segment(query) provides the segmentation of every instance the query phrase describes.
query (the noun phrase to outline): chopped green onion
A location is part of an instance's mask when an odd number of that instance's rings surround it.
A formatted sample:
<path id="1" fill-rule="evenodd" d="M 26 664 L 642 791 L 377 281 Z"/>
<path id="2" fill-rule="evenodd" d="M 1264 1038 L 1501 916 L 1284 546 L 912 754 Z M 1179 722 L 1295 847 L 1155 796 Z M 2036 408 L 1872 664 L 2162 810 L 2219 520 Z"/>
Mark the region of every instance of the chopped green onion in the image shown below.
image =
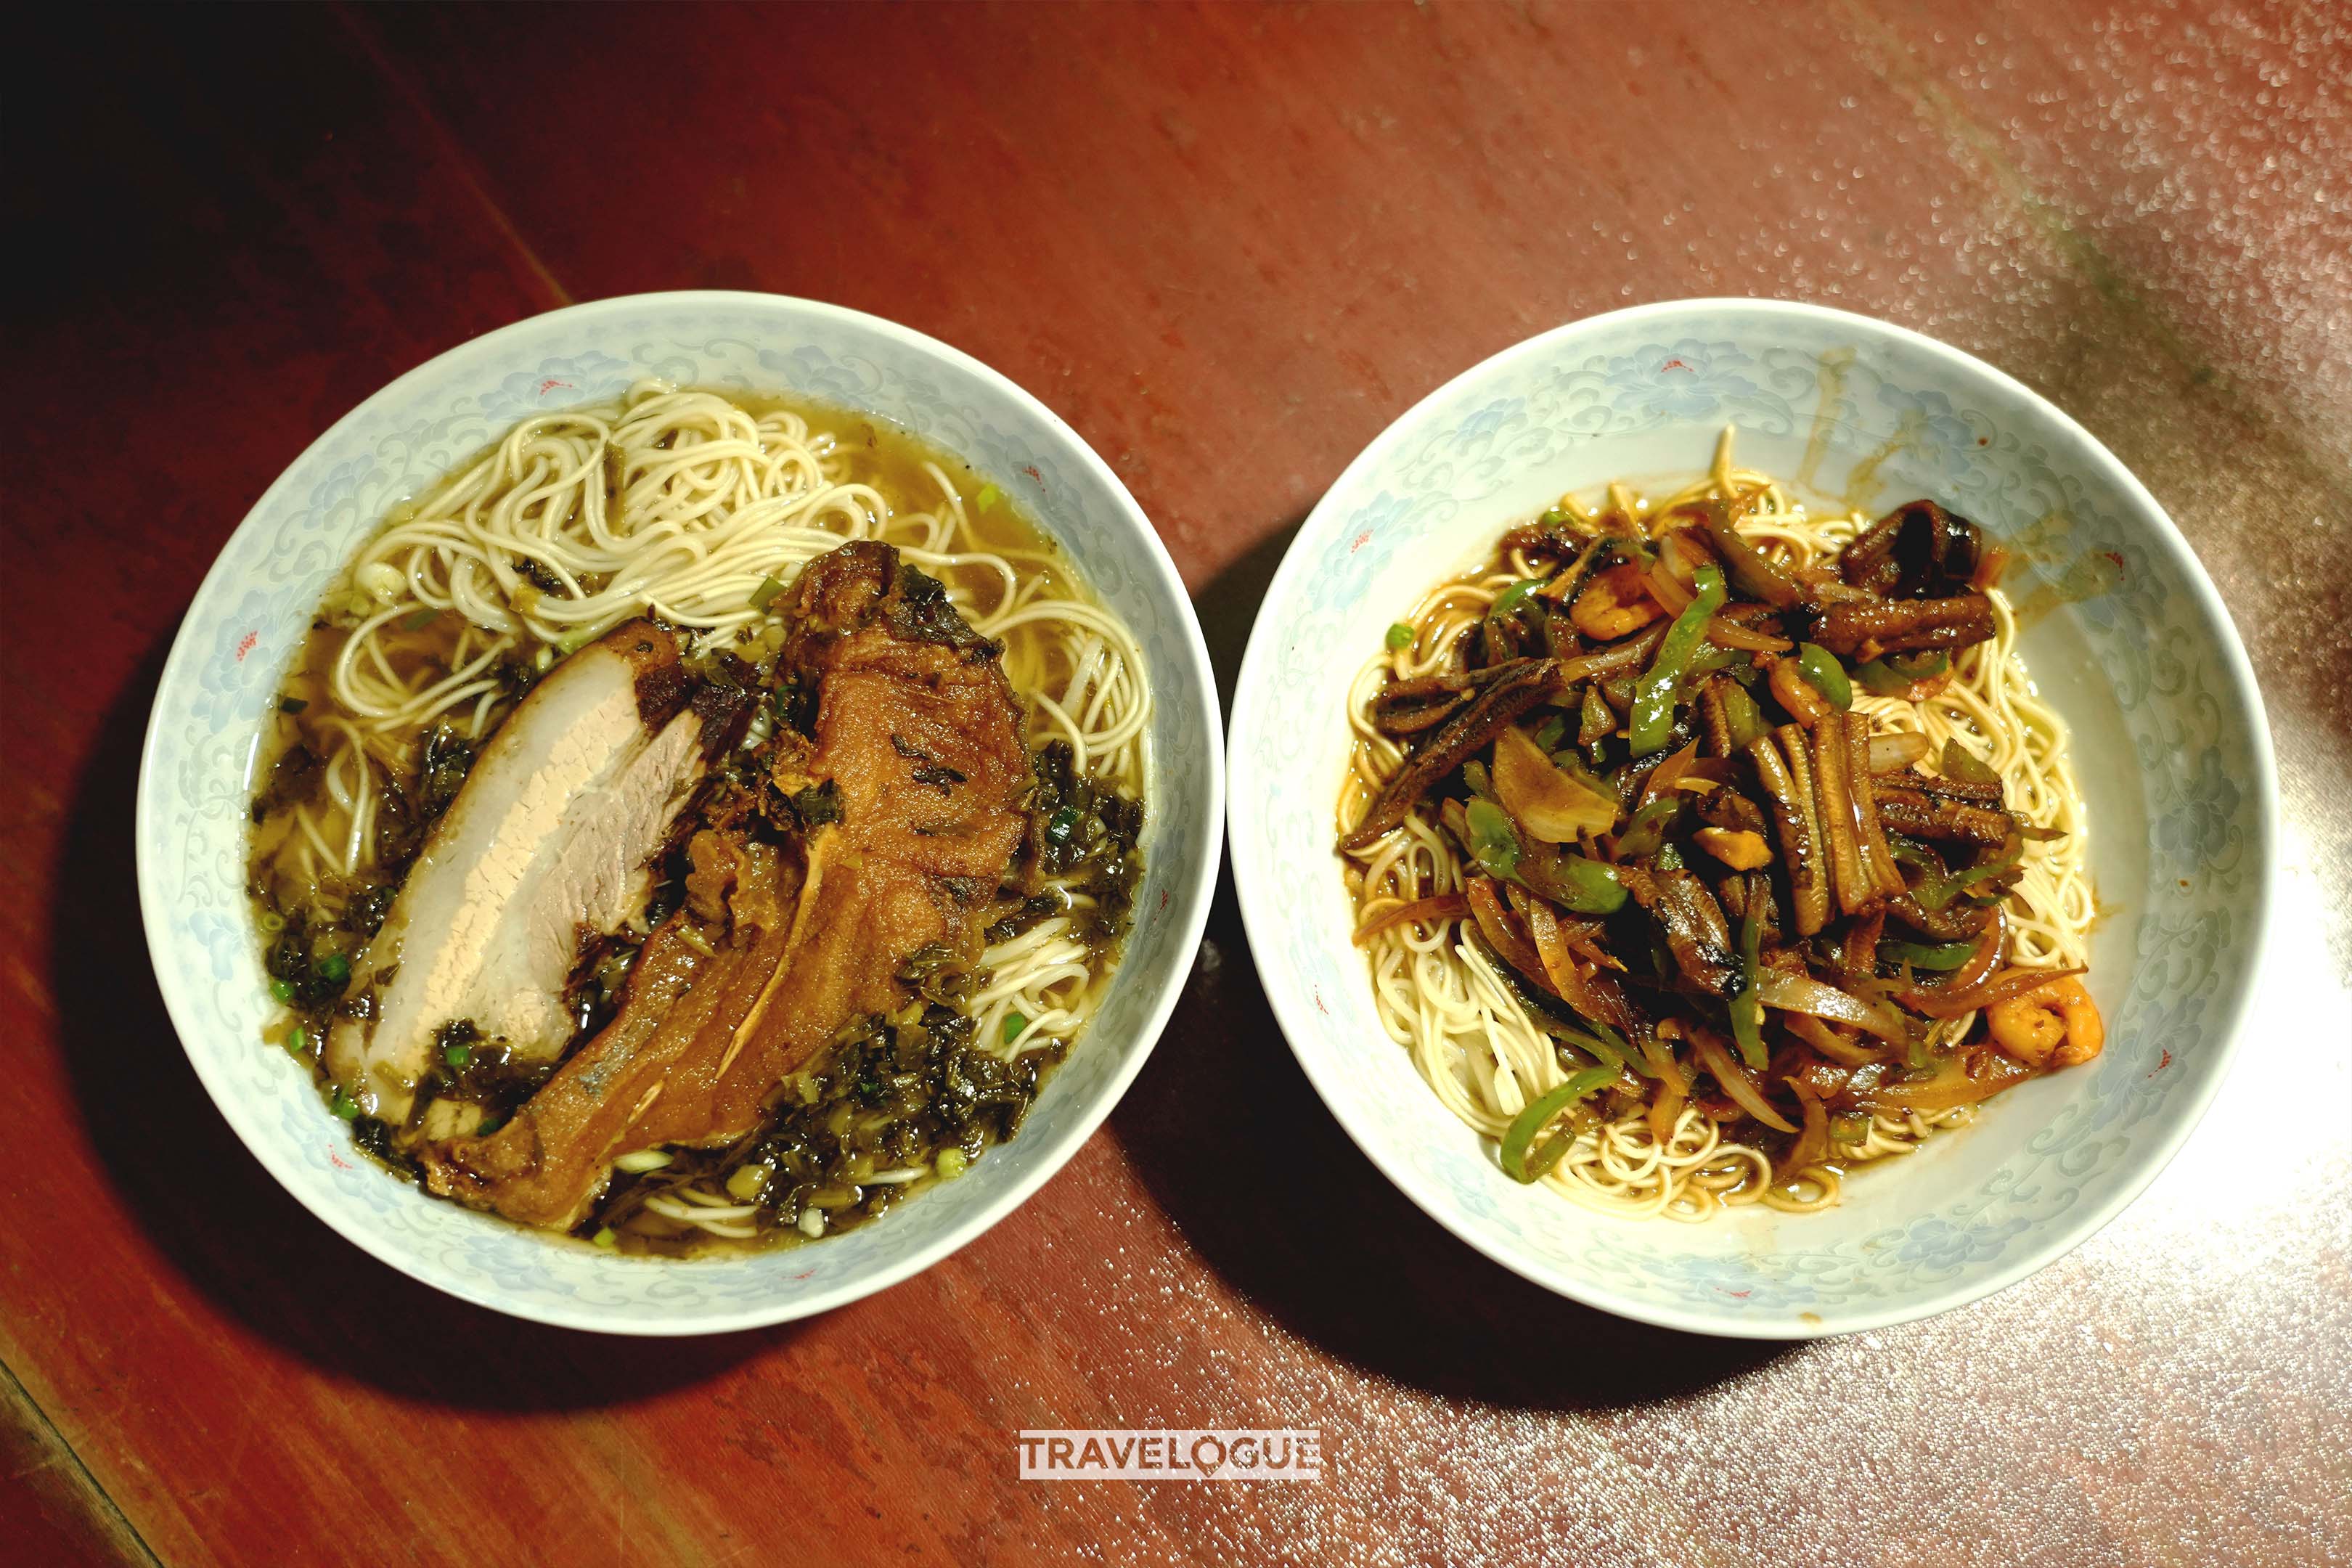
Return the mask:
<path id="1" fill-rule="evenodd" d="M 474 1131 L 474 1135 L 478 1137 L 486 1137 L 495 1132 L 505 1124 L 506 1118 L 492 1113 L 478 1123 Z"/>
<path id="2" fill-rule="evenodd" d="M 764 576 L 750 596 L 750 602 L 753 608 L 761 612 L 767 611 L 772 602 L 783 591 L 784 585 L 779 579 L 772 576 Z"/>
<path id="3" fill-rule="evenodd" d="M 334 1091 L 331 1102 L 332 1114 L 347 1121 L 355 1120 L 360 1113 L 360 1106 L 339 1086 Z"/>
<path id="4" fill-rule="evenodd" d="M 1725 602 L 1726 589 L 1721 571 L 1710 563 L 1696 570 L 1696 595 L 1672 624 L 1649 669 L 1635 683 L 1630 718 L 1631 752 L 1638 758 L 1664 748 L 1673 730 L 1674 700 L 1705 636 L 1707 622 Z"/>
<path id="5" fill-rule="evenodd" d="M 1885 941 L 1879 943 L 1877 953 L 1882 962 L 1909 964 L 1912 968 L 1942 972 L 1959 969 L 1976 952 L 1977 944 L 1967 941 L 1938 944 L 1924 944 L 1897 941 Z"/>
<path id="6" fill-rule="evenodd" d="M 938 1175 L 943 1179 L 951 1179 L 961 1174 L 968 1165 L 967 1158 L 960 1148 L 950 1147 L 941 1151 L 935 1158 L 934 1164 Z"/>
<path id="7" fill-rule="evenodd" d="M 453 1045 L 445 1049 L 444 1058 L 448 1066 L 454 1069 L 462 1069 L 469 1064 L 472 1055 L 469 1046 Z"/>
<path id="8" fill-rule="evenodd" d="M 282 1004 L 290 1002 L 294 994 L 293 985 L 289 982 L 281 978 L 272 980 L 269 984 L 269 992 L 274 999 Z"/>
<path id="9" fill-rule="evenodd" d="M 284 918 L 274 910 L 263 910 L 257 916 L 257 928 L 265 934 L 274 935 L 282 931 L 286 923 Z"/>
<path id="10" fill-rule="evenodd" d="M 600 1227 L 592 1239 L 593 1245 L 605 1250 L 617 1250 L 618 1233 L 610 1226 Z"/>
<path id="11" fill-rule="evenodd" d="M 1501 1142 L 1500 1157 L 1503 1169 L 1517 1181 L 1530 1184 L 1540 1178 L 1571 1146 L 1575 1135 L 1573 1130 L 1558 1133 L 1530 1152 L 1529 1146 L 1538 1132 L 1568 1106 L 1618 1079 L 1619 1070 L 1611 1067 L 1596 1067 L 1575 1073 L 1563 1083 L 1528 1105 L 1507 1129 Z"/>
<path id="12" fill-rule="evenodd" d="M 1413 626 L 1409 623 L 1400 622 L 1391 625 L 1385 635 L 1385 646 L 1392 651 L 1402 651 L 1412 647 L 1416 636 Z"/>
<path id="13" fill-rule="evenodd" d="M 308 1045 L 307 1032 L 301 1026 L 296 1026 L 289 1031 L 285 1047 L 290 1055 L 299 1058 L 305 1054 Z"/>
<path id="14" fill-rule="evenodd" d="M 1017 1010 L 1008 1014 L 1003 1022 L 1002 1035 L 1003 1044 L 1009 1047 L 1016 1042 L 1028 1026 L 1030 1020 Z"/>
<path id="15" fill-rule="evenodd" d="M 1554 505 L 1547 510 L 1541 516 L 1541 521 L 1544 524 L 1555 527 L 1565 524 L 1569 520 L 1569 514 L 1563 507 Z"/>
<path id="16" fill-rule="evenodd" d="M 1762 900 L 1751 882 L 1740 929 L 1737 988 L 1728 999 L 1729 1016 L 1740 1057 L 1751 1069 L 1761 1071 L 1768 1066 L 1769 1058 L 1760 1035 L 1763 1009 L 1758 994 L 1759 983 Z"/>
<path id="17" fill-rule="evenodd" d="M 298 714 L 305 710 L 309 705 L 307 700 L 292 697 L 285 697 L 280 699 L 278 706 L 280 712 L 288 714 Z"/>
<path id="18" fill-rule="evenodd" d="M 1546 720 L 1534 732 L 1533 739 L 1538 748 L 1548 753 L 1557 750 L 1565 737 L 1567 721 L 1565 715 L 1555 714 Z"/>
<path id="19" fill-rule="evenodd" d="M 437 608 L 423 607 L 400 618 L 399 623 L 400 629 L 412 632 L 422 629 L 438 619 L 442 612 Z"/>
<path id="20" fill-rule="evenodd" d="M 984 512 L 992 510 L 1003 499 L 1003 491 L 993 483 L 988 483 L 983 485 L 975 498 L 977 509 Z"/>
<path id="21" fill-rule="evenodd" d="M 1851 684 L 1845 671 L 1834 655 L 1813 642 L 1800 643 L 1798 663 L 1800 674 L 1818 690 L 1832 706 L 1842 710 L 1850 710 L 1853 700 Z"/>
<path id="22" fill-rule="evenodd" d="M 348 956 L 336 952 L 318 960 L 315 966 L 320 976 L 328 983 L 341 986 L 350 980 L 351 967 Z"/>
<path id="23" fill-rule="evenodd" d="M 556 647 L 562 656 L 568 657 L 595 639 L 602 634 L 602 626 L 583 626 L 564 634 L 556 639 Z"/>

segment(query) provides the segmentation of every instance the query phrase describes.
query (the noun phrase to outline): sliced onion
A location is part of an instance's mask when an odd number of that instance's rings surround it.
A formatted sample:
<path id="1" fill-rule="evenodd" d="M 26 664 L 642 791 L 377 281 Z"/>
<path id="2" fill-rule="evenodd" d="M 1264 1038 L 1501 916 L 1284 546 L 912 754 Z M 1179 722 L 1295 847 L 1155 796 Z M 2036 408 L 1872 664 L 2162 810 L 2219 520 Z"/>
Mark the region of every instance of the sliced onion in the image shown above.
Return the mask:
<path id="1" fill-rule="evenodd" d="M 1649 1109 L 1648 1122 L 1655 1142 L 1663 1148 L 1671 1141 L 1680 1112 L 1688 1100 L 1689 1079 L 1681 1064 L 1674 1057 L 1669 1040 L 1680 1033 L 1680 1026 L 1671 1018 L 1660 1021 L 1655 1032 L 1639 1031 L 1634 1037 L 1644 1058 L 1661 1083 Z"/>
<path id="2" fill-rule="evenodd" d="M 1790 649 L 1795 646 L 1790 640 L 1719 616 L 1707 622 L 1706 640 L 1717 647 L 1741 651 L 1780 653 Z"/>
<path id="3" fill-rule="evenodd" d="M 1822 1163 L 1829 1152 L 1826 1110 L 1821 1098 L 1802 1079 L 1792 1076 L 1782 1079 L 1795 1094 L 1802 1111 L 1803 1130 L 1782 1161 L 1777 1179 L 1784 1184 L 1801 1175 L 1806 1169 Z"/>
<path id="4" fill-rule="evenodd" d="M 1672 1018 L 1659 1023 L 1654 1032 L 1640 1031 L 1635 1037 L 1642 1054 L 1659 1079 L 1679 1094 L 1686 1094 L 1689 1084 L 1688 1076 L 1671 1050 L 1670 1040 L 1679 1035 L 1680 1027 Z"/>
<path id="5" fill-rule="evenodd" d="M 1541 958 L 1525 936 L 1514 927 L 1493 879 L 1482 877 L 1471 880 L 1466 891 L 1466 900 L 1479 931 L 1495 952 L 1529 981 L 1549 994 L 1553 988 L 1543 969 Z"/>
<path id="6" fill-rule="evenodd" d="M 1549 844 L 1575 844 L 1582 836 L 1606 833 L 1615 826 L 1620 814 L 1617 800 L 1602 796 L 1558 766 L 1524 731 L 1513 725 L 1496 736 L 1491 775 L 1496 796 L 1518 826 L 1531 837 Z"/>
<path id="7" fill-rule="evenodd" d="M 1819 1017 L 1855 1027 L 1892 1043 L 1902 1043 L 1905 1037 L 1901 1022 L 1885 1007 L 1874 1005 L 1848 993 L 1813 980 L 1769 968 L 1760 973 L 1756 994 L 1765 1005 Z"/>
<path id="8" fill-rule="evenodd" d="M 1641 580 L 1649 595 L 1670 615 L 1678 616 L 1696 597 L 1690 589 L 1676 580 L 1662 560 L 1643 572 Z"/>
<path id="9" fill-rule="evenodd" d="M 1695 740 L 1654 768 L 1636 802 L 1636 809 L 1646 806 L 1675 786 L 1692 770 L 1699 742 Z"/>
<path id="10" fill-rule="evenodd" d="M 1354 932 L 1353 942 L 1360 946 L 1381 932 L 1405 922 L 1449 922 L 1469 912 L 1466 898 L 1459 893 L 1446 893 L 1395 905 L 1369 919 Z"/>
<path id="11" fill-rule="evenodd" d="M 1916 1083 L 1881 1086 L 1871 1098 L 1874 1103 L 1930 1114 L 1981 1102 L 2036 1075 L 2033 1069 L 2013 1062 L 1998 1051 L 1989 1049 L 1951 1057 L 1935 1078 Z M 1981 1065 L 1981 1077 L 1969 1069 L 1972 1064 Z"/>
<path id="12" fill-rule="evenodd" d="M 1772 1108 L 1744 1068 L 1734 1060 L 1712 1030 L 1692 1026 L 1687 1031 L 1702 1063 L 1734 1101 L 1759 1122 L 1777 1131 L 1797 1134 L 1799 1128 Z"/>
<path id="13" fill-rule="evenodd" d="M 1916 988 L 1904 995 L 1906 1004 L 1925 1016 L 1936 1018 L 1953 1018 L 2036 990 L 2042 984 L 2087 973 L 2081 966 L 2062 969 L 2031 968 L 2015 966 L 1966 991 Z"/>
<path id="14" fill-rule="evenodd" d="M 1801 1013 L 1792 1013 L 1783 1021 L 1790 1032 L 1828 1058 L 1845 1067 L 1861 1067 L 1882 1060 L 1884 1053 L 1881 1048 L 1865 1047 L 1842 1036 L 1814 1016 Z"/>
<path id="15" fill-rule="evenodd" d="M 1927 736 L 1916 731 L 1893 731 L 1873 734 L 1869 741 L 1869 767 L 1873 773 L 1890 773 L 1908 768 L 1925 758 L 1931 748 Z"/>

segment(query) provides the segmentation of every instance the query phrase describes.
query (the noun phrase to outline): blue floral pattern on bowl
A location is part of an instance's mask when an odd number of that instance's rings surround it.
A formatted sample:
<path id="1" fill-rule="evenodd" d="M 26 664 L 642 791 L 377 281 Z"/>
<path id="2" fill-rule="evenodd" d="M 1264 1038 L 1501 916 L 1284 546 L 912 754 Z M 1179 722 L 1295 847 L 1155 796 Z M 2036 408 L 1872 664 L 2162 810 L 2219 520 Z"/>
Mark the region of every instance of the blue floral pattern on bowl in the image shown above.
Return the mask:
<path id="1" fill-rule="evenodd" d="M 384 1261 L 467 1300 L 528 1318 L 585 1328 L 654 1334 L 718 1331 L 801 1317 L 877 1289 L 943 1257 L 1009 1212 L 1063 1164 L 1115 1104 L 1158 1037 L 1192 963 L 1213 888 L 1223 827 L 1223 775 L 1214 681 L 1186 592 L 1150 524 L 1109 468 L 1051 411 L 978 362 L 921 335 L 857 312 L 772 296 L 698 292 L 614 300 L 525 321 L 449 352 L 378 393 L 324 436 L 274 484 L 226 545 L 190 609 L 163 677 L 147 737 L 135 826 L 144 920 L 160 984 L 192 1062 L 227 1120 L 264 1164 L 321 1219 Z M 279 680 L 318 601 L 341 563 L 394 504 L 430 484 L 527 415 L 611 397 L 648 374 L 698 385 L 793 394 L 875 415 L 929 437 L 1021 498 L 1145 648 L 1154 689 L 1148 867 L 1126 955 L 1090 1028 L 1042 1094 L 1020 1136 L 886 1220 L 814 1246 L 685 1264 L 615 1257 L 430 1200 L 359 1156 L 295 1063 L 260 1040 L 268 1001 L 258 937 L 243 895 L 248 768 Z"/>
<path id="2" fill-rule="evenodd" d="M 2221 1081 L 2257 969 L 2273 874 L 2276 790 L 2259 697 L 2233 629 L 2193 556 L 2152 497 L 2085 432 L 2026 388 L 1954 349 L 1864 317 L 1769 301 L 1709 300 L 1651 306 L 1596 318 L 1530 340 L 1471 370 L 1393 424 L 1335 484 L 1296 538 L 1263 605 L 1236 693 L 1230 740 L 1232 850 L 1245 921 L 1269 997 L 1309 1079 L 1368 1156 L 1432 1215 L 1504 1265 L 1589 1304 L 1677 1328 L 1759 1337 L 1801 1337 L 1904 1321 L 1961 1304 L 2021 1278 L 2086 1238 L 2147 1184 L 2187 1135 Z M 1618 1220 L 1505 1178 L 1489 1149 L 1445 1112 L 1378 1023 L 1330 843 L 1346 751 L 1345 689 L 1386 625 L 1433 581 L 1483 555 L 1505 523 L 1612 478 L 1674 483 L 1704 468 L 1724 425 L 1737 427 L 1741 464 L 1800 479 L 1801 489 L 1872 510 L 1927 494 L 1978 520 L 2023 556 L 2008 586 L 2029 611 L 2023 648 L 2039 686 L 2068 719 L 2095 829 L 2091 859 L 2103 910 L 2090 981 L 2108 1019 L 2108 1047 L 2095 1066 L 2038 1081 L 2003 1099 L 1967 1131 L 1850 1181 L 1840 1209 L 1811 1217 L 1748 1209 L 1703 1227 Z"/>

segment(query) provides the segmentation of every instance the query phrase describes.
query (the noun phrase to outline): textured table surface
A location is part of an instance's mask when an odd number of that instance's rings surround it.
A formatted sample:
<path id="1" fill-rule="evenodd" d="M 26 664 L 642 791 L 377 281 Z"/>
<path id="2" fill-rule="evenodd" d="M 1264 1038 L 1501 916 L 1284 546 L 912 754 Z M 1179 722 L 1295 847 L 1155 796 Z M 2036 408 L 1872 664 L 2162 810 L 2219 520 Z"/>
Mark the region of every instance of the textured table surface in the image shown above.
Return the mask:
<path id="1" fill-rule="evenodd" d="M 2351 651 L 2343 580 L 2352 564 L 2352 14 L 2019 0 L 1986 7 L 1836 0 L 1819 5 L 220 12 L 131 16 L 49 7 L 5 108 L 19 265 L 7 523 L 0 967 L 0 1560 L 216 1562 L 1565 1561 L 1634 1563 L 2305 1563 L 2352 1558 L 2352 1208 Z M 175 621 L 215 550 L 266 484 L 330 421 L 401 371 L 478 332 L 568 300 L 690 285 L 772 289 L 872 310 L 956 342 L 1040 394 L 1115 465 L 1168 540 L 1227 680 L 1288 532 L 1356 450 L 1426 389 L 1529 332 L 1620 303 L 1706 293 L 1780 294 L 1880 314 L 1971 349 L 2057 399 L 2149 482 L 2219 582 L 2261 672 L 2281 761 L 2288 850 L 2277 951 L 2238 1071 L 2184 1154 L 2121 1221 L 2037 1279 L 1929 1324 L 1801 1347 L 1722 1343 L 1642 1330 L 1548 1297 L 1454 1244 L 1386 1185 L 1320 1110 L 1272 1025 L 1227 894 L 1160 1049 L 1110 1123 L 1037 1198 L 950 1262 L 817 1321 L 700 1342 L 626 1342 L 510 1323 L 412 1285 L 309 1219 L 235 1143 L 186 1067 L 142 964 L 127 826 L 142 725 Z M 1312 1487 L 1031 1485 L 1013 1479 L 1022 1426 L 1318 1426 L 1328 1478 Z"/>

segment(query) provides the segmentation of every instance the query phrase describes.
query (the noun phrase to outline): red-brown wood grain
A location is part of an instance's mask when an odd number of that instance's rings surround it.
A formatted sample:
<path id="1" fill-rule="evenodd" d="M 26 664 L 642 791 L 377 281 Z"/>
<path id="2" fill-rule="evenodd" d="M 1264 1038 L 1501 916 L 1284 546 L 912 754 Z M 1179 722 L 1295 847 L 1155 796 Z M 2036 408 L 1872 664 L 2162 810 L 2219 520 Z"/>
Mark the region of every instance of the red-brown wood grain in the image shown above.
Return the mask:
<path id="1" fill-rule="evenodd" d="M 83 13 L 45 20 L 5 109 L 22 255 L 5 559 L 5 814 L 0 814 L 0 1042 L 10 1152 L 0 1163 L 0 1358 L 23 1397 L 1 1401 L 0 1561 L 152 1556 L 176 1563 L 1123 1561 L 2208 1563 L 2345 1561 L 2352 1475 L 2335 1421 L 2352 1402 L 2352 1083 L 2345 1067 L 2352 922 L 2344 464 L 2352 455 L 2352 37 L 2342 13 L 2027 0 L 1981 9 L 1861 0 L 1843 5 L 659 8 Z M 1387 1186 L 1323 1114 L 1272 1025 L 1227 898 L 1159 1053 L 1108 1128 L 1032 1203 L 959 1256 L 892 1291 L 806 1324 L 683 1344 L 607 1340 L 508 1322 L 410 1284 L 323 1230 L 257 1170 L 204 1100 L 143 969 L 127 827 L 139 742 L 162 653 L 213 553 L 268 481 L 329 422 L 404 369 L 479 331 L 568 300 L 692 285 L 768 289 L 856 305 L 949 339 L 1036 390 L 1118 468 L 1170 542 L 1227 680 L 1288 531 L 1356 450 L 1422 392 L 1528 332 L 1614 304 L 1705 292 L 1792 295 L 1885 315 L 1977 351 L 2060 400 L 2152 485 L 2216 575 L 2256 659 L 2280 747 L 2291 851 L 2282 942 L 2239 1073 L 2185 1154 L 2122 1222 L 2037 1279 L 1941 1321 L 1807 1347 L 1729 1344 L 1642 1330 L 1549 1298 L 1457 1246 Z M 1021 1484 L 1012 1438 L 1021 1426 L 1297 1425 L 1324 1430 L 1327 1480 L 1291 1488 Z"/>

